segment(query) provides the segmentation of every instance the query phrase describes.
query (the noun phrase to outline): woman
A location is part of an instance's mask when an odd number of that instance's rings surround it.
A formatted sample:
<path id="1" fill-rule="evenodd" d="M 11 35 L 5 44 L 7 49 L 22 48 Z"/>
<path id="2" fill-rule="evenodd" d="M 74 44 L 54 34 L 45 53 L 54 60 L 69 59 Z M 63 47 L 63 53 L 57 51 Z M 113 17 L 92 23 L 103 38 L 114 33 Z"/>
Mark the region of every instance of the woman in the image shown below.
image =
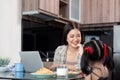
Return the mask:
<path id="1" fill-rule="evenodd" d="M 75 70 L 80 69 L 80 62 L 81 56 L 83 52 L 83 47 L 81 43 L 82 37 L 81 38 L 81 33 L 79 24 L 71 22 L 68 24 L 66 24 L 65 28 L 64 26 L 63 39 L 63 45 L 57 47 L 57 49 L 55 51 L 54 59 L 54 63 L 52 67 L 54 67 L 54 68 L 60 65 L 65 65 L 67 66 L 69 70 Z"/>
<path id="2" fill-rule="evenodd" d="M 108 80 L 109 74 L 109 69 L 110 71 L 114 68 L 113 61 L 113 60 L 111 52 L 110 47 L 109 47 L 105 44 L 98 40 L 94 40 L 96 39 L 92 40 L 88 42 L 84 45 L 84 52 L 82 56 L 81 63 L 81 68 L 84 74 L 85 73 L 86 75 L 85 80 Z"/>

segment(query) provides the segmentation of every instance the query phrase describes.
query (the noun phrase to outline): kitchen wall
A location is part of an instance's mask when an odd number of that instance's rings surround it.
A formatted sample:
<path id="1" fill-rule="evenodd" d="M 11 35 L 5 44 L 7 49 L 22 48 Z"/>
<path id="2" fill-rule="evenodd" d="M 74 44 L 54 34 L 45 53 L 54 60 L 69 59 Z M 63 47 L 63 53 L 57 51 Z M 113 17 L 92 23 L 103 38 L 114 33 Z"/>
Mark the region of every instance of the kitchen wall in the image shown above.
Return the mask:
<path id="1" fill-rule="evenodd" d="M 20 50 L 21 52 L 21 0 L 0 0 L 0 57 L 10 57 L 11 59 L 10 65 L 11 64 L 13 64 L 20 61 L 20 59 L 18 53 Z"/>

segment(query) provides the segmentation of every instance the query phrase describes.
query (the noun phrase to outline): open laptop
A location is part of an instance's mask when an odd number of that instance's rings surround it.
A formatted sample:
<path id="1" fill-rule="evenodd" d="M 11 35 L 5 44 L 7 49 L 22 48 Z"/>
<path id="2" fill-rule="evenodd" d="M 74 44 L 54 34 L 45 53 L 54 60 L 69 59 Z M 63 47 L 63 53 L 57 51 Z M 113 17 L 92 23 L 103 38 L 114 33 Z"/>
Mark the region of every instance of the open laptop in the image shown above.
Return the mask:
<path id="1" fill-rule="evenodd" d="M 21 63 L 23 63 L 25 72 L 34 72 L 39 69 L 43 67 L 43 63 L 41 57 L 39 53 L 39 51 L 21 51 L 23 52 L 19 52 L 19 54 L 21 58 Z"/>

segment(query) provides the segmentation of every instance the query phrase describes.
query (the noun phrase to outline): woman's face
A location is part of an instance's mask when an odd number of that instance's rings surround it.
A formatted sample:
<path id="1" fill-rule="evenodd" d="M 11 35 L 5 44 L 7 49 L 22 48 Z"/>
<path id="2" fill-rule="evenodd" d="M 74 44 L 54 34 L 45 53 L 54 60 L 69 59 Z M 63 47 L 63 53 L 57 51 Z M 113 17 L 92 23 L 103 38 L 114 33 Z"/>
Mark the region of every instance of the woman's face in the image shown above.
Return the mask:
<path id="1" fill-rule="evenodd" d="M 81 32 L 77 29 L 72 29 L 67 35 L 67 41 L 69 46 L 76 48 L 78 48 L 78 44 L 82 43 L 81 42 Z"/>

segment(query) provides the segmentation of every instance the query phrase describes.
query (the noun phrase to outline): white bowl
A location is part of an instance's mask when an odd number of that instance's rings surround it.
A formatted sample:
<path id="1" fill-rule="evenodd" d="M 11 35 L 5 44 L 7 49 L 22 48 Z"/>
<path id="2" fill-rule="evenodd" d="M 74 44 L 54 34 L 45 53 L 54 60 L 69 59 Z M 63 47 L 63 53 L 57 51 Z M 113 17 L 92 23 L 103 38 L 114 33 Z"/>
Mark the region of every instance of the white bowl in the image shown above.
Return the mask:
<path id="1" fill-rule="evenodd" d="M 7 71 L 7 67 L 0 67 L 0 72 L 6 72 Z"/>

